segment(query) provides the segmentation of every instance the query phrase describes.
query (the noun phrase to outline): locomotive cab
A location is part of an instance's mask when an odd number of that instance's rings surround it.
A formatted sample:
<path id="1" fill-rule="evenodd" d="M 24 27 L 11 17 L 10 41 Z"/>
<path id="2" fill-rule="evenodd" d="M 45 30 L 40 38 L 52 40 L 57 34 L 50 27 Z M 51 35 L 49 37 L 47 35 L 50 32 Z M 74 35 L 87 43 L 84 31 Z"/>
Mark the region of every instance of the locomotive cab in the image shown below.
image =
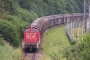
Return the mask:
<path id="1" fill-rule="evenodd" d="M 34 27 L 29 27 L 31 28 L 26 28 L 24 32 L 24 38 L 23 42 L 22 42 L 24 50 L 26 48 L 32 49 L 33 48 L 39 48 L 40 40 L 40 34 L 38 29 Z"/>

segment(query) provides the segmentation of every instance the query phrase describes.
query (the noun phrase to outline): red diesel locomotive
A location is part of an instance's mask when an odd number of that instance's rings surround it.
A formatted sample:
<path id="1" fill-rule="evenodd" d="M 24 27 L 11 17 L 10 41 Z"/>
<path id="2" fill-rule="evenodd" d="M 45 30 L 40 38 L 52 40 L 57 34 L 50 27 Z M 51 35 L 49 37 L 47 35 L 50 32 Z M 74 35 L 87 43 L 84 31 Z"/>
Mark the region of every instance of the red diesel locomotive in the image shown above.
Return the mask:
<path id="1" fill-rule="evenodd" d="M 34 27 L 28 27 L 30 28 L 26 28 L 24 32 L 24 39 L 22 43 L 23 45 L 23 49 L 29 48 L 31 51 L 33 47 L 34 48 L 39 48 L 40 40 L 40 34 L 38 29 Z"/>

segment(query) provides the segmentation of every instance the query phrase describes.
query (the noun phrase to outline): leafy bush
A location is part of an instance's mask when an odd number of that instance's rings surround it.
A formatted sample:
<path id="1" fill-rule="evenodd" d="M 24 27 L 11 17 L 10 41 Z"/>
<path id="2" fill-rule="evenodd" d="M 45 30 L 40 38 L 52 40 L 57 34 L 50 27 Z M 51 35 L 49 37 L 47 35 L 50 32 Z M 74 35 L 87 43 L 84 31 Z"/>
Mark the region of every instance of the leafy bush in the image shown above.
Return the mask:
<path id="1" fill-rule="evenodd" d="M 22 56 L 22 54 L 21 49 L 19 48 L 16 49 L 12 47 L 12 46 L 8 44 L 4 41 L 5 43 L 5 45 L 1 46 L 0 44 L 0 60 L 21 60 L 18 58 Z"/>
<path id="2" fill-rule="evenodd" d="M 14 46 L 18 46 L 20 42 L 20 39 L 18 35 L 20 33 L 17 32 L 17 28 L 13 25 L 11 24 L 13 23 L 8 22 L 10 21 L 0 19 L 0 33 L 5 37 L 5 41 L 6 40 L 12 44 Z"/>
<path id="3" fill-rule="evenodd" d="M 5 44 L 5 42 L 3 38 L 0 38 L 0 46 L 4 46 Z M 1 36 L 0 35 L 0 37 L 1 37 Z"/>
<path id="4" fill-rule="evenodd" d="M 74 0 L 26 0 L 28 1 L 22 0 L 18 0 L 20 1 L 15 1 L 19 3 L 20 7 L 21 7 L 29 11 L 33 11 L 40 17 L 46 15 L 58 14 L 67 13 L 72 13 L 79 12 L 83 12 L 83 1 L 81 0 L 78 1 Z"/>
<path id="5" fill-rule="evenodd" d="M 30 12 L 22 8 L 17 8 L 17 12 L 16 15 L 20 18 L 25 22 L 26 22 L 30 23 L 38 17 L 36 13 L 34 11 L 30 11 Z"/>
<path id="6" fill-rule="evenodd" d="M 14 14 L 16 10 L 16 5 L 14 1 L 12 0 L 1 0 L 3 4 L 3 6 L 5 10 L 6 12 L 7 10 L 10 14 Z"/>
<path id="7" fill-rule="evenodd" d="M 75 45 L 71 45 L 71 47 L 67 47 L 64 52 L 64 57 L 68 58 L 66 59 L 69 60 L 89 60 L 90 59 L 89 54 L 90 56 L 90 35 L 88 35 L 84 37 L 84 40 L 78 43 L 78 41 Z"/>
<path id="8" fill-rule="evenodd" d="M 22 21 L 22 19 L 16 16 L 8 15 L 8 21 L 10 21 L 15 27 L 16 25 L 16 29 L 18 34 L 20 38 L 23 38 L 23 32 L 27 25 L 28 26 L 30 23 Z"/>

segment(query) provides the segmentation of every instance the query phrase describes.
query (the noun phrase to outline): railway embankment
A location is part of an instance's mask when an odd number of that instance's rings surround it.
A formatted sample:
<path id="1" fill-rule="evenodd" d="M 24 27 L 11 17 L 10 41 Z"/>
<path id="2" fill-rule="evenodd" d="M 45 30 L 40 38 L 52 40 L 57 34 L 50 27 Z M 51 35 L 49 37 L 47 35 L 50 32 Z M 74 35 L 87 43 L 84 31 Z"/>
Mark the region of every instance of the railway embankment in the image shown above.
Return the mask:
<path id="1" fill-rule="evenodd" d="M 21 56 L 22 52 L 21 53 L 21 48 L 20 47 L 18 48 L 14 48 L 9 44 L 1 38 L 0 37 L 0 41 L 3 41 L 1 42 L 0 43 L 0 60 L 18 60 L 19 56 Z"/>
<path id="2" fill-rule="evenodd" d="M 42 41 L 41 48 L 43 52 L 43 56 L 42 60 L 66 60 L 66 58 L 63 58 L 63 52 L 64 48 L 67 48 L 65 47 L 70 46 L 70 44 L 67 37 L 66 36 L 65 30 L 65 26 L 60 26 L 58 27 L 54 27 L 50 29 L 46 30 L 43 36 Z"/>

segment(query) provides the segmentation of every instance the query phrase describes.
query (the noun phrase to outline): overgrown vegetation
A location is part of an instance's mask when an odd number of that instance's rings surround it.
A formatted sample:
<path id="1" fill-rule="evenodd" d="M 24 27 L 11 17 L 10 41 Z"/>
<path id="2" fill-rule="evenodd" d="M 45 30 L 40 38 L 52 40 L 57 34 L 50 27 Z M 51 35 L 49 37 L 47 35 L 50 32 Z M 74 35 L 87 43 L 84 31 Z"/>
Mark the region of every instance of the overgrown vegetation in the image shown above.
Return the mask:
<path id="1" fill-rule="evenodd" d="M 66 49 L 66 46 L 70 46 L 70 45 L 65 33 L 65 29 L 64 26 L 58 26 L 60 27 L 55 27 L 47 30 L 44 35 L 44 38 L 42 40 L 42 46 L 41 44 L 43 52 L 44 53 L 43 58 L 42 60 L 66 60 L 66 58 L 63 58 L 63 51 L 65 47 Z"/>
<path id="2" fill-rule="evenodd" d="M 43 43 L 42 46 L 41 50 L 42 49 L 44 54 L 42 60 L 89 60 L 90 59 L 89 54 L 90 56 L 90 34 L 86 34 L 84 35 L 84 39 L 83 40 L 75 41 L 69 44 L 69 42 L 67 38 L 66 37 L 64 27 L 56 27 L 52 28 L 46 31 L 44 35 L 44 39 L 43 37 L 42 42 Z M 82 39 L 82 38 L 83 37 L 79 38 Z"/>
<path id="3" fill-rule="evenodd" d="M 21 50 L 22 52 L 21 48 L 16 48 L 18 49 L 13 48 L 12 46 L 5 42 L 6 41 L 2 38 L 0 38 L 0 60 L 18 60 L 22 53 Z"/>
<path id="4" fill-rule="evenodd" d="M 88 34 L 84 37 L 83 41 L 81 40 L 78 42 L 77 42 L 69 47 L 65 48 L 64 53 L 64 55 L 62 56 L 66 57 L 67 60 L 89 60 L 90 59 L 89 54 L 90 56 L 90 34 Z"/>

